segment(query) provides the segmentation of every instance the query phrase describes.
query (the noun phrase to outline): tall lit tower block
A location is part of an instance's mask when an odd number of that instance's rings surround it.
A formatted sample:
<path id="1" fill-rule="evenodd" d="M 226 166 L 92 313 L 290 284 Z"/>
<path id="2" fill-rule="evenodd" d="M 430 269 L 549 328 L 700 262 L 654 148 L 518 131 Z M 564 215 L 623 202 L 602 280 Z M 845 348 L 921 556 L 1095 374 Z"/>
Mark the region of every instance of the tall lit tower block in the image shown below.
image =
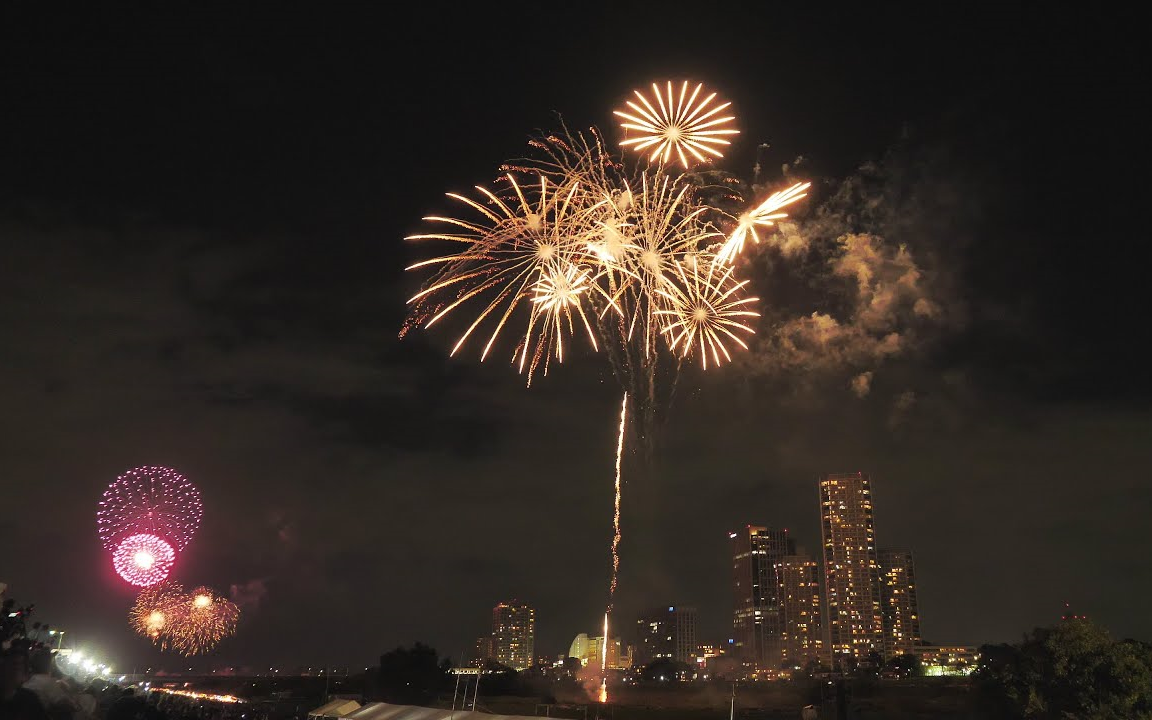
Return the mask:
<path id="1" fill-rule="evenodd" d="M 531 666 L 534 656 L 535 610 L 526 604 L 513 600 L 500 603 L 493 608 L 492 642 L 492 653 L 496 661 L 518 671 L 524 670 Z"/>
<path id="2" fill-rule="evenodd" d="M 824 565 L 827 649 L 834 667 L 846 654 L 862 659 L 872 651 L 883 652 L 883 640 L 879 571 L 875 541 L 872 494 L 869 477 L 863 473 L 825 475 L 819 479 L 820 508 Z"/>
<path id="3" fill-rule="evenodd" d="M 733 634 L 736 655 L 742 660 L 754 662 L 758 668 L 778 669 L 783 661 L 783 630 L 776 565 L 785 557 L 796 554 L 795 545 L 785 528 L 779 530 L 749 524 L 739 531 L 730 533 L 729 537 L 733 540 L 733 589 L 734 593 Z"/>
<path id="4" fill-rule="evenodd" d="M 783 665 L 802 668 L 811 660 L 823 659 L 823 632 L 819 564 L 805 555 L 788 555 L 776 563 L 776 572 L 781 624 Z"/>
<path id="5" fill-rule="evenodd" d="M 884 655 L 888 657 L 899 654 L 911 653 L 921 644 L 920 625 L 913 557 L 912 551 L 903 549 L 881 549 L 878 553 L 878 562 L 880 570 L 882 613 L 884 640 Z"/>

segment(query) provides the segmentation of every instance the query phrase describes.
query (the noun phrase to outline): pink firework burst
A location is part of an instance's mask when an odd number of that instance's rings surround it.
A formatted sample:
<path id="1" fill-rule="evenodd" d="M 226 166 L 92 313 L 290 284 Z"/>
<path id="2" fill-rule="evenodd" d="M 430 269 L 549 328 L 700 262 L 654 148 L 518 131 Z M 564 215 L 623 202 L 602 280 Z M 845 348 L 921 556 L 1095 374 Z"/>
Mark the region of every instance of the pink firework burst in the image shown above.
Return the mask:
<path id="1" fill-rule="evenodd" d="M 119 477 L 106 489 L 100 502 L 97 517 L 98 531 L 105 550 L 114 550 L 126 538 L 134 535 L 145 534 L 162 538 L 177 551 L 183 550 L 198 529 L 202 513 L 202 505 L 199 490 L 181 474 L 169 468 L 145 466 L 130 470 Z"/>
<path id="2" fill-rule="evenodd" d="M 172 546 L 162 538 L 149 534 L 137 534 L 128 537 L 121 541 L 113 552 L 113 566 L 117 573 L 126 581 L 135 586 L 147 587 L 163 581 L 168 575 L 175 560 L 176 553 Z"/>

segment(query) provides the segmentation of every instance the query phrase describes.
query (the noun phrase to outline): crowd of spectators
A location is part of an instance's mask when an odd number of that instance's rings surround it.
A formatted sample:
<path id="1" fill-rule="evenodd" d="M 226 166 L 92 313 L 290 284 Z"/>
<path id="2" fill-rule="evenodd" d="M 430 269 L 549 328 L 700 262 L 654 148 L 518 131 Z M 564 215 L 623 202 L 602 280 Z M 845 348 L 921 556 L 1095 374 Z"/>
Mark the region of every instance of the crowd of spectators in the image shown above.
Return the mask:
<path id="1" fill-rule="evenodd" d="M 201 703 L 180 697 L 144 691 L 133 686 L 121 686 L 101 678 L 81 679 L 61 671 L 56 662 L 57 652 L 47 640 L 53 636 L 49 625 L 31 621 L 35 605 L 20 606 L 11 598 L 5 598 L 0 606 L 0 720 L 228 720 L 241 718 L 242 713 L 209 703 Z M 0 598 L 7 588 L 0 583 Z"/>

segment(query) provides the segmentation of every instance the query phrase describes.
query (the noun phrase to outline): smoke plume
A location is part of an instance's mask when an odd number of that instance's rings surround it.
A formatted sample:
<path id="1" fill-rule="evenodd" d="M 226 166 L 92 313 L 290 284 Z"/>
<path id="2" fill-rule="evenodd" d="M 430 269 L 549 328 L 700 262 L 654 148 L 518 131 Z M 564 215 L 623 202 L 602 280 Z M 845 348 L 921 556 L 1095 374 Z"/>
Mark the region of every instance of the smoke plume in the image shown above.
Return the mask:
<path id="1" fill-rule="evenodd" d="M 230 588 L 231 601 L 243 610 L 256 609 L 267 594 L 266 579 L 258 578 L 242 584 L 232 584 Z"/>
<path id="2" fill-rule="evenodd" d="M 875 163 L 835 186 L 824 183 L 825 201 L 805 217 L 801 209 L 746 257 L 763 313 L 749 352 L 738 355 L 748 373 L 791 378 L 826 373 L 844 374 L 841 381 L 859 399 L 870 395 L 882 366 L 894 358 L 914 352 L 939 331 L 947 315 L 939 298 L 934 295 L 932 281 L 939 273 L 924 269 L 914 248 L 930 249 L 935 241 L 928 202 L 907 190 L 916 179 Z M 893 415 L 904 416 L 914 401 L 905 398 Z"/>

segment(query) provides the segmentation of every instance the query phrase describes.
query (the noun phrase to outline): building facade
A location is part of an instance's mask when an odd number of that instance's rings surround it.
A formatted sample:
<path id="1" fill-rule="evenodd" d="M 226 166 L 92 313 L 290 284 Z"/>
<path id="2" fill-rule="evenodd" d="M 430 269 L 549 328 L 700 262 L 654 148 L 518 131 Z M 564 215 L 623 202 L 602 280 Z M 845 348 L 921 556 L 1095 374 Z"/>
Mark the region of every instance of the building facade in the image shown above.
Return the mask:
<path id="1" fill-rule="evenodd" d="M 775 564 L 781 631 L 782 667 L 803 668 L 810 660 L 820 660 L 823 656 L 823 630 L 819 564 L 806 555 L 786 555 Z"/>
<path id="2" fill-rule="evenodd" d="M 534 655 L 535 611 L 529 605 L 513 600 L 500 603 L 494 607 L 492 617 L 492 655 L 497 662 L 519 671 L 530 667 Z"/>
<path id="3" fill-rule="evenodd" d="M 960 676 L 967 675 L 974 671 L 978 665 L 980 658 L 978 648 L 971 646 L 958 646 L 923 645 L 916 649 L 924 672 L 927 676 Z"/>
<path id="4" fill-rule="evenodd" d="M 475 645 L 474 652 L 473 664 L 478 667 L 482 667 L 489 661 L 493 659 L 493 650 L 492 635 L 478 637 Z"/>
<path id="5" fill-rule="evenodd" d="M 734 598 L 733 621 L 734 654 L 741 660 L 754 663 L 758 667 L 778 669 L 783 659 L 783 619 L 781 613 L 778 581 L 775 565 L 785 557 L 795 554 L 795 546 L 786 529 L 779 530 L 760 526 L 749 525 L 739 531 L 730 533 L 729 537 L 733 540 L 733 586 Z"/>
<path id="6" fill-rule="evenodd" d="M 632 659 L 638 664 L 646 664 L 658 659 L 665 658 L 687 663 L 695 663 L 697 616 L 696 608 L 669 606 L 651 610 L 640 615 L 637 622 L 637 640 Z"/>
<path id="7" fill-rule="evenodd" d="M 624 647 L 620 638 L 610 638 L 606 653 L 603 649 L 604 637 L 590 637 L 584 633 L 579 633 L 570 645 L 568 657 L 572 657 L 580 660 L 583 666 L 588 667 L 599 668 L 603 659 L 606 663 L 608 669 L 626 669 L 631 666 L 632 656 L 632 646 Z"/>
<path id="8" fill-rule="evenodd" d="M 885 657 L 916 652 L 917 647 L 921 645 L 920 623 L 913 558 L 911 550 L 893 549 L 878 550 L 882 614 L 883 640 Z"/>
<path id="9" fill-rule="evenodd" d="M 574 639 L 569 647 L 568 656 L 574 658 L 581 660 L 582 665 L 587 665 L 586 659 L 590 656 L 590 650 L 591 638 L 585 633 L 580 633 Z"/>
<path id="10" fill-rule="evenodd" d="M 826 653 L 834 667 L 843 656 L 849 655 L 863 660 L 871 651 L 883 652 L 883 635 L 881 609 L 879 568 L 877 558 L 870 477 L 860 472 L 844 474 L 830 474 L 819 478 L 819 490 L 825 585 L 825 613 Z"/>

